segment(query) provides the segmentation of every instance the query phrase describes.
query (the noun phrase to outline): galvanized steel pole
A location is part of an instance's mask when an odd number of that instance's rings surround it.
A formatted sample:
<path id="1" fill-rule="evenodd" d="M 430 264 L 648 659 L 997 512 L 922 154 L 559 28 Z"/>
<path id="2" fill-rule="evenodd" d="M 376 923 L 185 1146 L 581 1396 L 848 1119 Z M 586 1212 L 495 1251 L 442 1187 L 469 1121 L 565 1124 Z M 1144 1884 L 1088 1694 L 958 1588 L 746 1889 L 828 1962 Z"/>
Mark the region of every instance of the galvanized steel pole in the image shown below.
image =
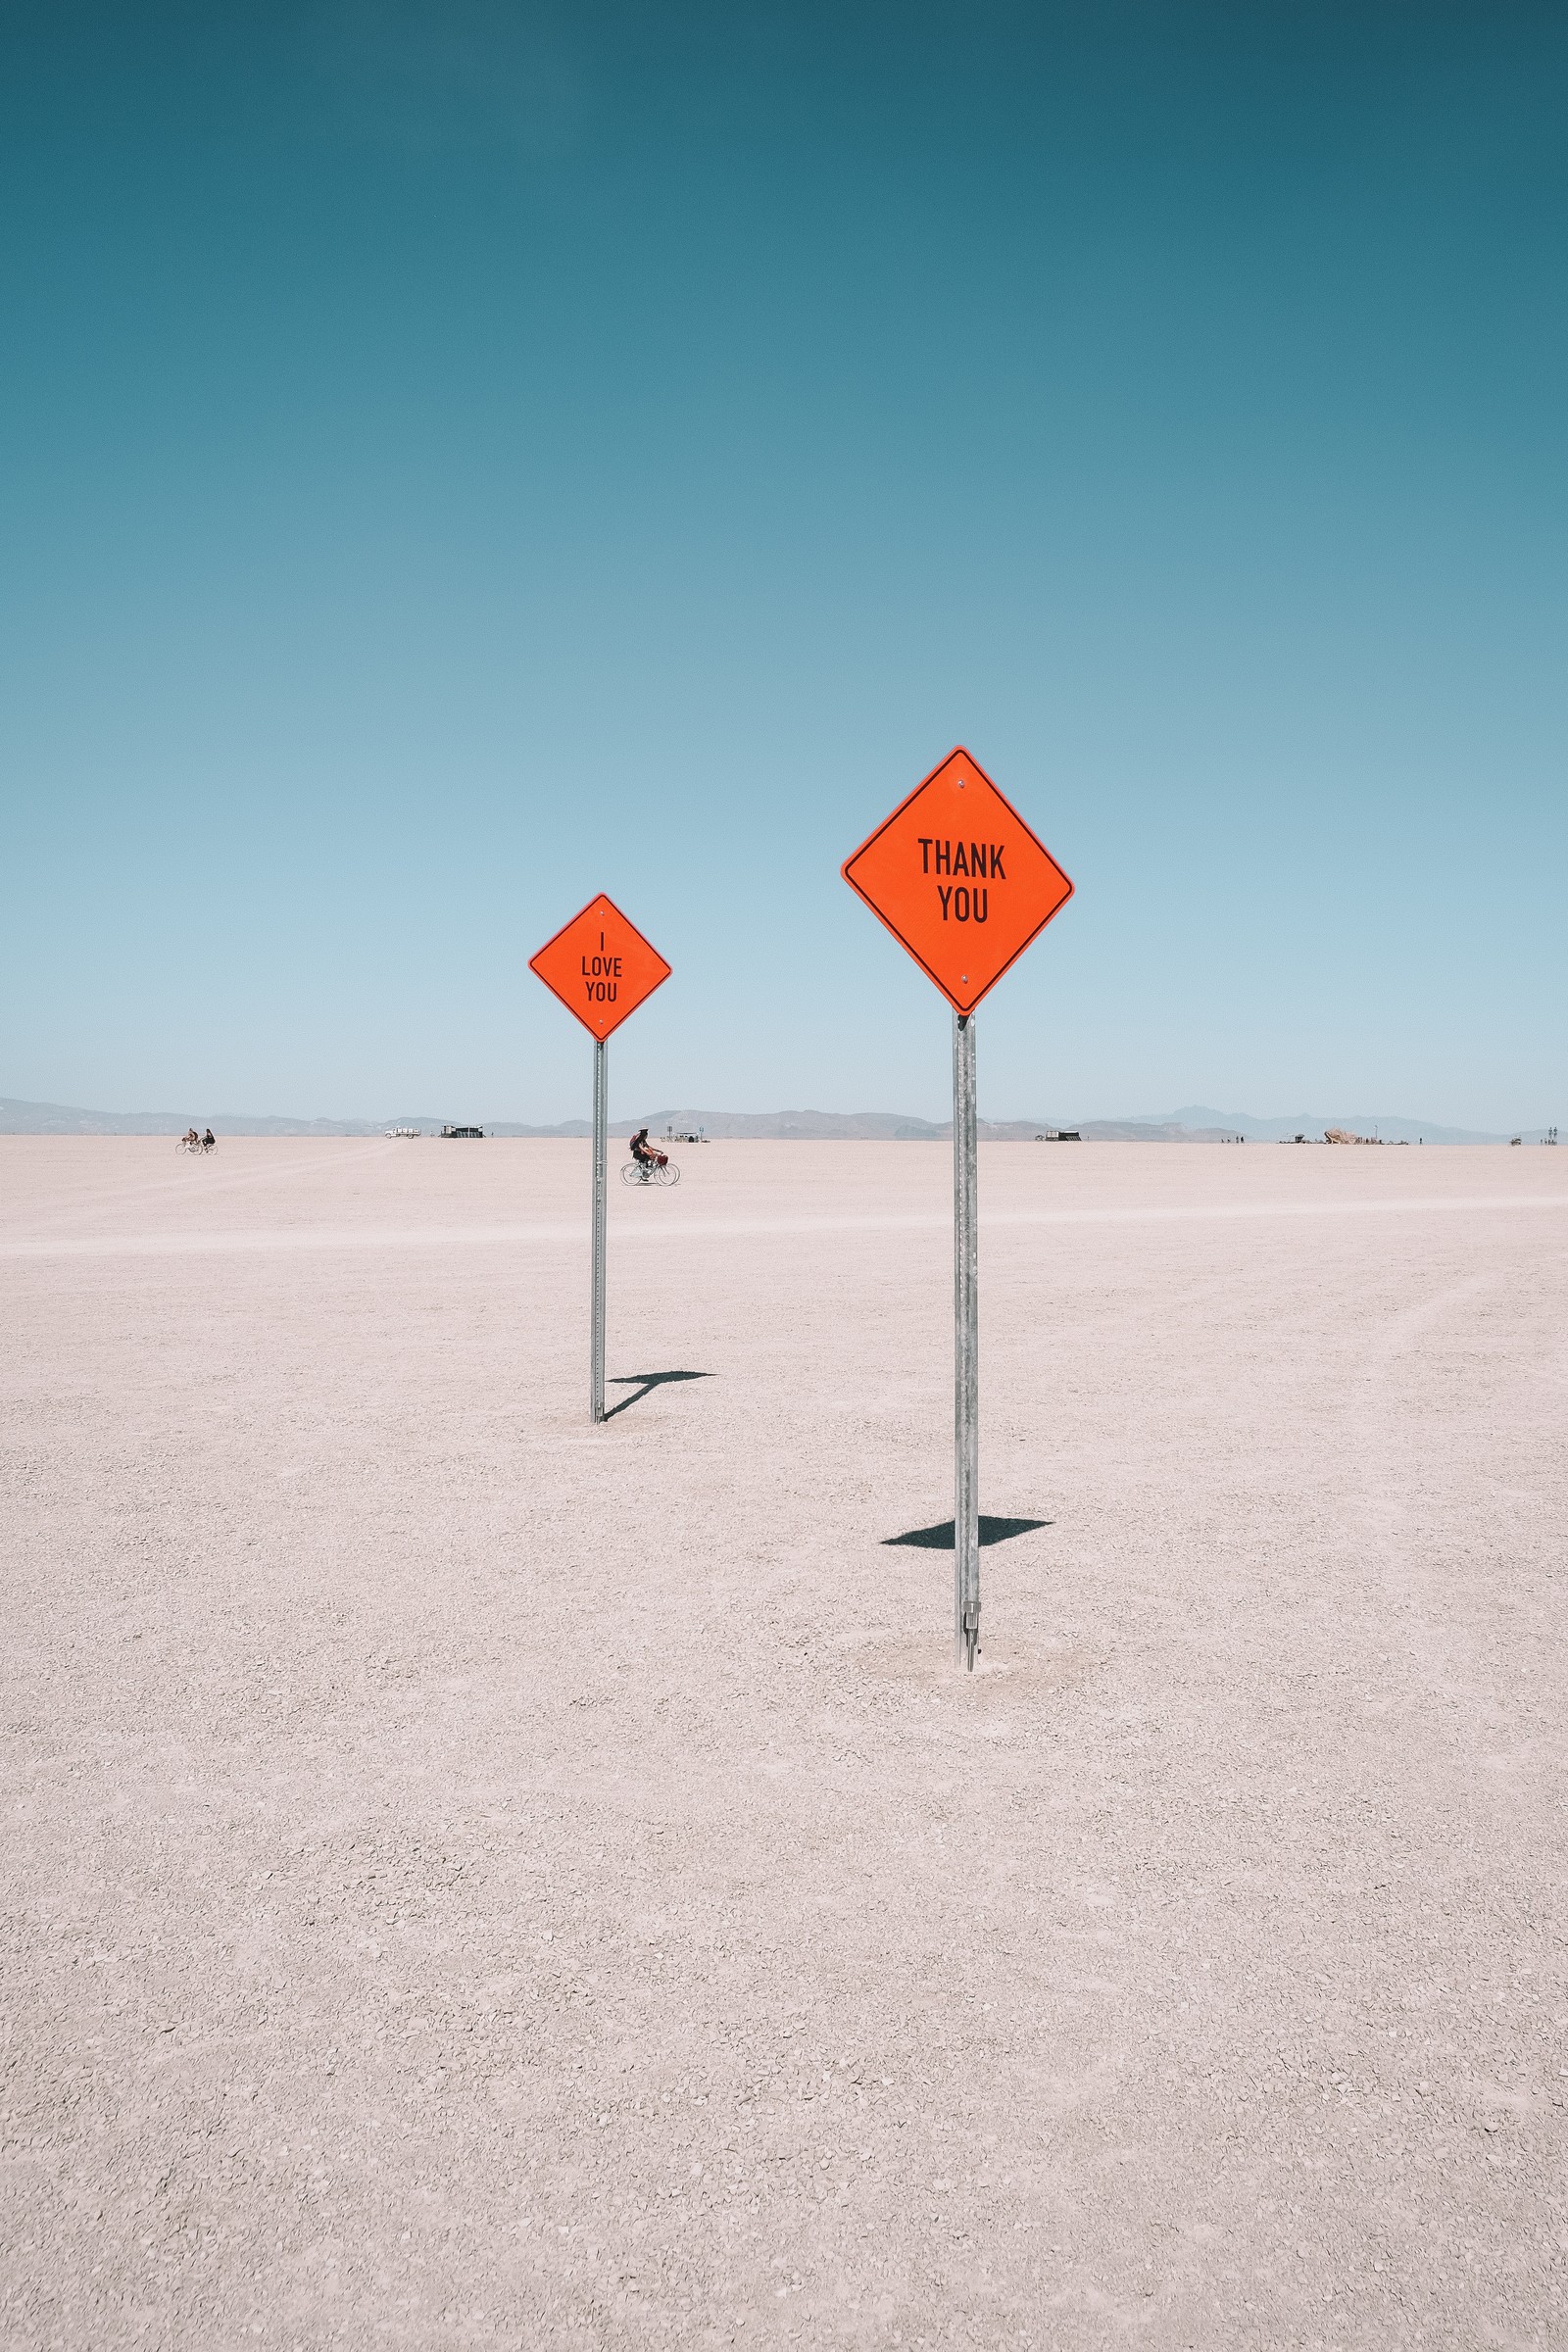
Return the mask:
<path id="1" fill-rule="evenodd" d="M 594 1050 L 592 1254 L 591 1297 L 591 1422 L 597 1426 L 605 1418 L 606 1247 L 608 1172 L 608 1043 L 596 1039 Z"/>
<path id="2" fill-rule="evenodd" d="M 972 1672 L 978 1642 L 980 1600 L 979 1581 L 978 1423 L 977 1102 L 974 1016 L 954 1013 L 954 1120 L 956 1396 L 955 1623 L 956 1662 Z"/>

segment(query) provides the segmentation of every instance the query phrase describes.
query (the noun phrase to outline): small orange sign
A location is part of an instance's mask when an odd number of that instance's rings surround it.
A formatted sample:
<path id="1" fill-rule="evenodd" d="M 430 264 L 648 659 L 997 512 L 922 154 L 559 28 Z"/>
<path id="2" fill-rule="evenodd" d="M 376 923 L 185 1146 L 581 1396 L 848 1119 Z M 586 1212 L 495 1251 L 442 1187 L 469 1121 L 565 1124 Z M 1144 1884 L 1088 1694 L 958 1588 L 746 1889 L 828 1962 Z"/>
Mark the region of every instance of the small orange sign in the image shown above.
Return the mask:
<path id="1" fill-rule="evenodd" d="M 670 975 L 671 967 L 610 900 L 601 893 L 530 959 L 530 967 L 600 1042 L 604 1040 Z"/>
<path id="2" fill-rule="evenodd" d="M 1073 885 L 1043 845 L 965 750 L 952 752 L 843 865 L 843 876 L 961 1014 L 968 1014 L 1072 895 Z"/>

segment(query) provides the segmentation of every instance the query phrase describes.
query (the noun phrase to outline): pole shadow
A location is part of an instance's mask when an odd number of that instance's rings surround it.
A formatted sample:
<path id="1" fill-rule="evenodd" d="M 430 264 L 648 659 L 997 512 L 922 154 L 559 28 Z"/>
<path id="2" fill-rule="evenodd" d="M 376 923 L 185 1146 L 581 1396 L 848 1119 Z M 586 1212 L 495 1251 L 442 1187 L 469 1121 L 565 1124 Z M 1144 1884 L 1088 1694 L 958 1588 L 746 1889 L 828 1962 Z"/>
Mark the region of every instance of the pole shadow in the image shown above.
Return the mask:
<path id="1" fill-rule="evenodd" d="M 1053 1526 L 1054 1522 L 1027 1517 L 982 1516 L 979 1521 L 979 1540 L 981 1547 L 987 1547 L 1032 1531 Z M 884 1546 L 906 1546 L 952 1550 L 955 1546 L 955 1522 L 950 1520 L 910 1531 L 883 1540 Z"/>
<path id="2" fill-rule="evenodd" d="M 649 1374 L 612 1377 L 610 1385 L 629 1386 L 634 1393 L 606 1410 L 604 1417 L 606 1421 L 625 1411 L 662 1385 L 701 1380 L 714 1376 L 706 1372 L 686 1370 L 670 1370 Z"/>

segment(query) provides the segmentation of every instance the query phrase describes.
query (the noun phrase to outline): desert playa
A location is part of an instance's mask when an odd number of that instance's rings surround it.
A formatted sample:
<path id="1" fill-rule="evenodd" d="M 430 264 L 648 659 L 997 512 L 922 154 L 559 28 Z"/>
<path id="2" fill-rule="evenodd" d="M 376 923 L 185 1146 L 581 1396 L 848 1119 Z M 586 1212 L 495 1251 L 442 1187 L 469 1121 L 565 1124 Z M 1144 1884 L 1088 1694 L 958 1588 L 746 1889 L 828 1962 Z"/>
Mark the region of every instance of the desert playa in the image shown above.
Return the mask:
<path id="1" fill-rule="evenodd" d="M 565 1142 L 228 1141 L 200 1161 L 156 1139 L 0 1140 L 5 1331 L 5 2341 L 25 2346 L 1033 2346 L 1547 2347 L 1564 2341 L 1566 1524 L 1568 1517 L 1568 1152 L 981 1146 L 983 1614 L 979 1672 L 953 1670 L 951 1154 L 931 1144 L 684 1147 L 678 1192 L 612 1192 L 608 1424 L 587 1425 L 587 1146 Z"/>

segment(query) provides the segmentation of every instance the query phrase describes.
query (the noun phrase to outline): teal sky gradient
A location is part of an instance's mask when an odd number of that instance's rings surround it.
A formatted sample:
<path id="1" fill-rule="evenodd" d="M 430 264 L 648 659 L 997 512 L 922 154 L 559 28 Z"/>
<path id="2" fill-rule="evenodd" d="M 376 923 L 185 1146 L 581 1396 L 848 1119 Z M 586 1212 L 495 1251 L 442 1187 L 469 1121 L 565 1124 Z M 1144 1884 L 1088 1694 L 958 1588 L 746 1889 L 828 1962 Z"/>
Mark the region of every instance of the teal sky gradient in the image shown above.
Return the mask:
<path id="1" fill-rule="evenodd" d="M 1562 937 L 1568 700 L 1568 13 L 1556 6 L 644 7 L 448 5 L 90 9 L 12 9 L 0 29 L 0 775 L 7 848 L 0 1093 L 97 1105 L 377 1115 L 411 1107 L 542 1122 L 584 1113 L 589 1043 L 526 971 L 529 954 L 598 889 L 612 894 L 676 967 L 612 1048 L 612 1112 L 671 1103 L 944 1111 L 946 1007 L 839 880 L 839 861 L 956 741 L 967 744 L 1074 877 L 1078 896 L 982 1010 L 979 1068 L 986 1115 L 1107 1116 L 1200 1101 L 1260 1112 L 1353 1104 L 1499 1129 L 1568 1112 Z"/>

